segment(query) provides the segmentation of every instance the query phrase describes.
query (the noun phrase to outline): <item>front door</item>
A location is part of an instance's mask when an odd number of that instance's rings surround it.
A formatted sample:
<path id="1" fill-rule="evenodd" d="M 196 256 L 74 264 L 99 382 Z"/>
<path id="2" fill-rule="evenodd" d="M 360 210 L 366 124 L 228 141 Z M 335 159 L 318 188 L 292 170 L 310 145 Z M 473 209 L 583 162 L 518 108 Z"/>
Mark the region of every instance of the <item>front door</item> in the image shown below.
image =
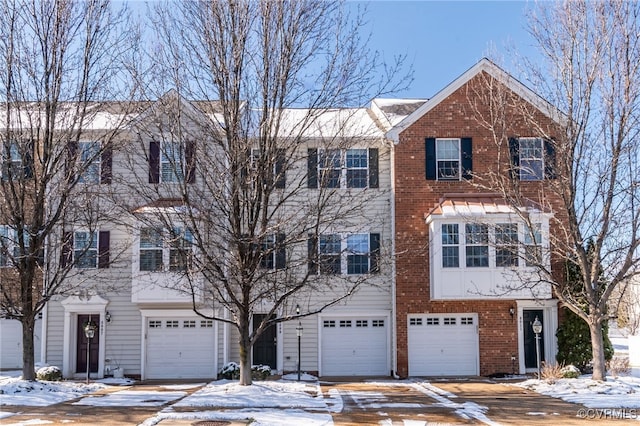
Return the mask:
<path id="1" fill-rule="evenodd" d="M 537 369 L 536 338 L 535 334 L 533 331 L 532 325 L 536 317 L 543 325 L 543 333 L 541 333 L 539 342 L 540 344 L 540 362 L 544 362 L 544 326 L 543 309 L 527 309 L 523 311 L 523 325 L 525 368 L 528 369 Z"/>
<path id="2" fill-rule="evenodd" d="M 84 327 L 87 323 L 92 322 L 98 327 L 99 325 L 99 315 L 89 315 L 79 314 L 77 317 L 77 330 L 76 373 L 87 373 L 87 355 L 89 355 L 90 372 L 98 372 L 99 343 L 100 330 L 97 327 L 93 339 L 89 340 L 86 336 L 84 331 Z"/>
<path id="3" fill-rule="evenodd" d="M 272 325 L 265 329 L 253 346 L 253 365 L 268 365 L 274 370 L 278 367 L 276 366 L 277 352 L 277 346 L 276 325 Z M 266 316 L 263 314 L 253 314 L 253 330 L 255 331 Z"/>

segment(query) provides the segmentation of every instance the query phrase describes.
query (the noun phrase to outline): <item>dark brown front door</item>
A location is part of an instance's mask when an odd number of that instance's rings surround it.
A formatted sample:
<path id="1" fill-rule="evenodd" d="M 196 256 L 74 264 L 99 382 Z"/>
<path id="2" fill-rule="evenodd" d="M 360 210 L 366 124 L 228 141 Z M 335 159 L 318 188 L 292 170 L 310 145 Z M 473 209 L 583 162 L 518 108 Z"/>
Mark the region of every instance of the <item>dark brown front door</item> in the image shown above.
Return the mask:
<path id="1" fill-rule="evenodd" d="M 276 370 L 277 347 L 276 328 L 274 324 L 265 329 L 253 346 L 253 365 L 267 365 Z M 263 314 L 254 314 L 253 319 L 253 327 L 254 331 L 259 326 L 261 321 L 267 316 Z"/>
<path id="2" fill-rule="evenodd" d="M 94 323 L 97 328 L 99 325 L 99 315 L 89 315 L 79 314 L 77 317 L 77 332 L 76 373 L 86 373 L 87 369 L 87 350 L 89 346 L 90 364 L 90 372 L 97 372 L 98 370 L 99 346 L 100 342 L 99 340 L 100 332 L 99 328 L 96 329 L 94 336 L 90 342 L 90 346 L 88 344 L 89 343 L 84 331 L 84 326 L 90 321 Z"/>

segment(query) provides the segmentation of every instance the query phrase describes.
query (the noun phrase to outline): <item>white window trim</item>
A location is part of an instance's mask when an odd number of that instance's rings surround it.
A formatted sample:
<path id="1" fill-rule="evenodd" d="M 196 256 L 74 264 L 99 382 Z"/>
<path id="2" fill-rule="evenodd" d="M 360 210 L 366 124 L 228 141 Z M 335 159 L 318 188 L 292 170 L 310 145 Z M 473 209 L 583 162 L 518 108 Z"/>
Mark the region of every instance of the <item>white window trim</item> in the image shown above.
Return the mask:
<path id="1" fill-rule="evenodd" d="M 542 181 L 545 177 L 545 149 L 544 140 L 539 137 L 520 137 L 518 140 L 518 148 L 519 164 L 520 166 L 518 172 L 520 181 Z M 540 158 L 534 157 L 522 157 L 522 142 L 524 141 L 530 142 L 535 141 L 540 143 Z M 535 176 L 534 170 L 522 166 L 523 160 L 531 162 L 534 161 L 538 162 L 539 161 L 541 165 L 540 170 L 541 176 Z"/>
<path id="2" fill-rule="evenodd" d="M 99 234 L 100 234 L 97 230 L 91 231 L 85 228 L 78 228 L 73 230 L 72 264 L 74 268 L 83 270 L 86 269 L 94 269 L 98 268 L 99 258 L 99 249 L 100 245 L 99 238 Z M 95 265 L 88 267 L 77 267 L 77 261 L 78 259 L 76 255 L 76 251 L 82 252 L 81 255 L 85 255 L 91 251 L 95 251 Z M 77 249 L 76 246 L 77 240 L 78 242 L 77 235 L 79 233 L 85 233 L 89 235 L 90 238 L 93 234 L 95 237 L 95 248 L 83 248 Z"/>
<path id="3" fill-rule="evenodd" d="M 462 177 L 462 146 L 460 138 L 435 138 L 435 162 L 436 168 L 435 172 L 437 181 L 460 181 Z M 457 141 L 458 147 L 458 160 L 450 159 L 440 159 L 438 156 L 438 143 L 446 141 Z M 457 176 L 448 178 L 440 177 L 439 169 L 440 171 L 439 162 L 442 161 L 457 161 L 458 165 Z"/>
<path id="4" fill-rule="evenodd" d="M 320 247 L 320 239 L 322 236 L 337 235 L 340 240 L 340 274 L 331 274 L 321 273 L 322 269 L 320 264 L 317 265 L 319 275 L 327 276 L 334 275 L 360 276 L 363 275 L 372 274 L 371 269 L 371 234 L 374 232 L 351 232 L 347 233 L 333 232 L 326 232 L 318 236 L 318 260 L 321 264 L 321 258 L 323 254 L 332 255 L 335 253 L 322 253 Z M 358 255 L 366 254 L 368 263 L 367 272 L 350 274 L 348 272 L 348 257 L 353 254 Z M 348 247 L 348 237 L 360 235 L 366 236 L 367 240 L 368 251 L 365 253 L 357 252 L 359 253 L 352 253 Z"/>
<path id="5" fill-rule="evenodd" d="M 548 267 L 549 260 L 548 257 L 549 248 L 548 229 L 548 219 L 537 218 L 530 222 L 534 224 L 540 224 L 540 232 L 541 240 L 540 244 L 526 244 L 525 241 L 527 230 L 527 224 L 520 220 L 509 219 L 505 218 L 493 218 L 484 222 L 467 220 L 463 217 L 433 220 L 434 225 L 433 229 L 435 232 L 433 246 L 438 257 L 433 260 L 437 260 L 440 268 L 447 270 L 465 269 L 472 270 L 506 270 L 510 269 L 521 270 L 534 270 L 538 267 L 526 265 L 525 258 L 525 254 L 526 246 L 540 246 L 542 251 L 543 261 Z M 518 228 L 518 266 L 497 266 L 496 261 L 496 249 L 498 245 L 495 240 L 495 230 L 497 224 L 517 224 Z M 488 249 L 489 263 L 487 267 L 482 266 L 467 266 L 466 259 L 466 246 L 478 246 L 483 244 L 467 244 L 466 239 L 466 224 L 479 224 L 488 226 Z M 454 224 L 458 225 L 458 241 L 459 267 L 444 267 L 443 262 L 442 225 L 447 225 Z"/>
<path id="6" fill-rule="evenodd" d="M 102 164 L 101 145 L 99 141 L 86 140 L 78 141 L 78 154 L 84 171 L 79 175 L 78 180 L 79 183 L 90 184 L 99 184 L 101 180 L 101 166 Z M 82 158 L 85 152 L 84 147 L 89 147 L 91 146 L 97 146 L 97 151 L 90 154 L 94 156 L 91 160 Z M 91 175 L 88 174 L 89 169 L 93 166 L 97 169 L 94 177 L 88 179 Z"/>
<path id="7" fill-rule="evenodd" d="M 319 148 L 318 151 L 317 174 L 318 178 L 318 186 L 323 187 L 322 183 L 323 181 L 322 177 L 323 171 L 334 170 L 340 169 L 339 186 L 335 188 L 350 189 L 365 189 L 369 188 L 369 184 L 371 169 L 371 165 L 369 161 L 369 148 L 361 147 L 352 147 L 347 149 L 329 149 Z M 367 167 L 347 167 L 347 155 L 348 151 L 354 151 L 357 150 L 364 150 L 366 154 Z M 349 187 L 347 176 L 349 170 L 366 170 L 366 185 L 362 187 Z M 328 151 L 339 151 L 339 167 L 324 168 L 321 159 L 323 154 Z"/>
<path id="8" fill-rule="evenodd" d="M 177 142 L 162 141 L 160 144 L 159 165 L 159 181 L 162 183 L 171 183 L 176 184 L 185 182 L 186 170 L 186 148 L 183 143 Z M 178 154 L 177 158 L 169 158 L 167 148 L 169 145 L 178 150 Z M 170 167 L 172 179 L 164 179 L 163 166 L 165 164 Z"/>
<path id="9" fill-rule="evenodd" d="M 146 226 L 142 226 L 138 228 L 137 243 L 137 260 L 138 258 L 137 273 L 141 274 L 148 273 L 163 273 L 167 272 L 178 273 L 184 273 L 183 269 L 175 270 L 171 270 L 171 251 L 179 248 L 172 245 L 169 231 L 160 227 Z M 159 269 L 155 270 L 142 270 L 141 251 L 149 251 L 162 250 L 162 262 Z M 143 229 L 154 229 L 160 232 L 161 241 L 159 245 L 151 247 L 141 248 L 141 235 Z M 187 231 L 187 227 L 179 226 L 173 229 L 180 230 L 181 241 L 185 236 Z M 193 244 L 191 242 L 191 255 L 195 252 Z"/>

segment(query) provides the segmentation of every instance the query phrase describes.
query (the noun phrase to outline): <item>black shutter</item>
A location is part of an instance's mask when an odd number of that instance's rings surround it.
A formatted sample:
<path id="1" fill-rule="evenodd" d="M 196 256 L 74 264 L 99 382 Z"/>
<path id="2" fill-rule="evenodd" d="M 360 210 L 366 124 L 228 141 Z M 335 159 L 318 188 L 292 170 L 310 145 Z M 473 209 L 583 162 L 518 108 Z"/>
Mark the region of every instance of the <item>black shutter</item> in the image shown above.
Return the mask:
<path id="1" fill-rule="evenodd" d="M 108 268 L 110 261 L 110 231 L 100 231 L 98 235 L 98 268 Z"/>
<path id="2" fill-rule="evenodd" d="M 435 138 L 426 138 L 425 143 L 425 160 L 426 180 L 436 180 L 436 159 Z"/>
<path id="3" fill-rule="evenodd" d="M 380 233 L 370 233 L 370 244 L 369 248 L 370 254 L 370 273 L 380 273 Z"/>
<path id="4" fill-rule="evenodd" d="M 545 175 L 545 179 L 556 179 L 557 175 L 556 170 L 556 159 L 555 142 L 548 140 L 544 140 L 544 155 L 545 153 L 544 164 L 545 169 L 544 171 Z"/>
<path id="5" fill-rule="evenodd" d="M 379 188 L 379 170 L 378 149 L 376 148 L 369 148 L 369 188 Z"/>
<path id="6" fill-rule="evenodd" d="M 196 164 L 195 141 L 187 141 L 185 149 L 185 160 L 186 164 L 185 171 L 185 177 L 186 183 L 195 183 L 196 173 Z"/>
<path id="7" fill-rule="evenodd" d="M 149 183 L 160 183 L 160 142 L 151 141 L 149 145 Z"/>
<path id="8" fill-rule="evenodd" d="M 462 174 L 462 178 L 467 180 L 472 179 L 473 164 L 472 157 L 472 138 L 461 138 L 461 160 Z"/>
<path id="9" fill-rule="evenodd" d="M 23 176 L 25 179 L 29 179 L 33 178 L 34 174 L 34 169 L 33 171 L 34 163 L 34 140 L 30 140 L 26 142 L 25 151 L 23 155 L 22 161 L 23 165 Z"/>
<path id="10" fill-rule="evenodd" d="M 64 232 L 62 238 L 62 243 L 60 263 L 63 268 L 71 265 L 73 258 L 73 232 Z"/>
<path id="11" fill-rule="evenodd" d="M 308 172 L 307 174 L 308 188 L 318 188 L 318 150 L 315 148 L 308 148 Z"/>
<path id="12" fill-rule="evenodd" d="M 275 188 L 280 189 L 284 189 L 286 184 L 286 171 L 284 170 L 285 166 L 286 156 L 286 149 L 278 149 L 276 153 L 275 170 Z"/>
<path id="13" fill-rule="evenodd" d="M 286 247 L 284 243 L 285 241 L 285 234 L 280 233 L 276 235 L 276 248 L 275 269 L 284 269 L 286 266 Z"/>
<path id="14" fill-rule="evenodd" d="M 101 155 L 100 184 L 112 184 L 112 165 L 113 149 L 111 144 L 107 144 L 104 148 Z"/>
<path id="15" fill-rule="evenodd" d="M 66 165 L 65 172 L 69 182 L 73 182 L 75 179 L 75 169 L 78 146 L 77 142 L 68 142 L 66 148 L 67 152 Z"/>
<path id="16" fill-rule="evenodd" d="M 509 141 L 510 165 L 510 170 L 511 178 L 515 180 L 519 180 L 520 175 L 519 170 L 520 165 L 519 162 L 519 142 L 517 138 L 511 137 L 510 136 Z"/>
<path id="17" fill-rule="evenodd" d="M 317 236 L 310 234 L 308 240 L 308 270 L 309 274 L 318 274 L 318 259 L 317 261 L 318 253 L 318 241 Z"/>

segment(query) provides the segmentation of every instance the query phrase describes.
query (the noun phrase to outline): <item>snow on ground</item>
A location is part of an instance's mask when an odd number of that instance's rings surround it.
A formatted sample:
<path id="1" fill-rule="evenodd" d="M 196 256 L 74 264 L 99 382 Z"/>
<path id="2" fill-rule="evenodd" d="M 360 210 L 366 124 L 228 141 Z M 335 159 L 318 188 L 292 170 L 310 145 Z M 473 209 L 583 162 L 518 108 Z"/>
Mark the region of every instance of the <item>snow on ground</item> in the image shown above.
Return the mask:
<path id="1" fill-rule="evenodd" d="M 144 426 L 154 425 L 165 419 L 194 420 L 198 419 L 215 420 L 241 420 L 254 419 L 252 425 L 261 426 L 271 425 L 296 426 L 302 424 L 313 426 L 333 425 L 332 417 L 328 412 L 328 408 L 317 382 L 296 382 L 288 380 L 272 381 L 255 381 L 252 386 L 241 386 L 236 381 L 222 380 L 211 383 L 187 397 L 181 400 L 144 422 Z M 173 408 L 185 408 L 183 407 L 198 408 L 216 408 L 216 411 L 175 412 Z"/>
<path id="2" fill-rule="evenodd" d="M 315 377 L 303 377 L 304 381 L 297 381 L 297 375 L 288 375 L 285 380 L 271 381 L 257 381 L 251 386 L 240 386 L 234 381 L 217 381 L 206 384 L 169 384 L 146 391 L 131 389 L 105 389 L 112 385 L 132 385 L 132 381 L 124 379 L 105 379 L 88 384 L 68 381 L 56 382 L 27 382 L 20 379 L 19 374 L 3 372 L 0 376 L 0 404 L 42 406 L 49 405 L 81 397 L 74 405 L 105 406 L 160 406 L 174 402 L 145 421 L 144 426 L 153 426 L 166 419 L 187 420 L 254 420 L 256 426 L 277 425 L 292 425 L 328 426 L 334 424 L 330 414 L 343 411 L 342 393 L 336 389 L 330 389 L 324 396 Z M 513 384 L 539 393 L 595 409 L 640 409 L 640 378 L 630 376 L 610 377 L 604 382 L 592 381 L 589 376 L 582 376 L 577 379 L 558 379 L 552 382 L 541 380 L 527 380 Z M 393 386 L 409 386 L 436 400 L 436 404 L 452 408 L 461 418 L 478 420 L 488 425 L 495 424 L 486 416 L 487 407 L 461 400 L 455 395 L 438 388 L 437 382 L 411 380 L 375 381 L 376 387 Z M 379 410 L 396 406 L 382 399 L 378 392 L 347 391 L 348 396 L 366 409 Z M 0 420 L 14 414 L 0 411 Z M 188 396 L 188 389 L 202 388 Z M 47 419 L 41 419 L 41 424 L 47 423 Z"/>
<path id="3" fill-rule="evenodd" d="M 173 405 L 177 407 L 211 407 L 234 408 L 240 407 L 281 408 L 309 408 L 326 409 L 327 407 L 317 383 L 281 381 L 255 381 L 252 386 L 240 386 L 237 381 L 221 380 L 213 382 L 184 399 Z"/>
<path id="4" fill-rule="evenodd" d="M 0 405 L 46 406 L 55 404 L 80 397 L 86 394 L 95 392 L 106 387 L 106 385 L 99 383 L 92 383 L 88 384 L 75 382 L 68 382 L 62 381 L 58 382 L 46 381 L 42 381 L 28 382 L 16 377 L 0 376 Z"/>
<path id="5" fill-rule="evenodd" d="M 558 379 L 552 382 L 533 379 L 522 382 L 515 385 L 549 396 L 562 399 L 569 402 L 582 404 L 589 408 L 629 408 L 640 409 L 640 378 L 628 376 L 609 377 L 603 382 L 594 381 L 588 376 L 584 375 L 576 379 Z"/>

